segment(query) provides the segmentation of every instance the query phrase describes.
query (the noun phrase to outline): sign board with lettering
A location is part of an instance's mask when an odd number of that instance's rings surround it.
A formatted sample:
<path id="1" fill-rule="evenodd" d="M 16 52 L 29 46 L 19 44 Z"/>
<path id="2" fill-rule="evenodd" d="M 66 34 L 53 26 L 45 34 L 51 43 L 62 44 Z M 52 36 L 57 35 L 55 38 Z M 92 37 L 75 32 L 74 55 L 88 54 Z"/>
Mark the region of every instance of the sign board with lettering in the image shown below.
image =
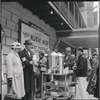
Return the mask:
<path id="1" fill-rule="evenodd" d="M 26 39 L 27 41 L 28 39 L 33 41 L 33 49 L 37 50 L 41 51 L 40 50 L 44 51 L 48 51 L 49 49 L 49 36 L 42 32 L 38 30 L 37 30 L 34 28 L 24 23 L 21 23 L 21 38 L 22 50 L 24 47 L 24 45 L 23 45 Z"/>
<path id="2" fill-rule="evenodd" d="M 32 48 L 33 52 L 40 51 L 48 51 L 49 49 L 49 36 L 46 34 L 42 32 L 38 29 L 36 29 L 33 27 L 29 25 L 22 21 L 21 22 L 19 26 L 20 33 L 19 36 L 19 42 L 21 42 L 22 49 L 21 47 L 22 50 L 24 48 L 24 44 L 25 40 L 29 40 L 28 39 L 33 41 L 33 45 Z"/>

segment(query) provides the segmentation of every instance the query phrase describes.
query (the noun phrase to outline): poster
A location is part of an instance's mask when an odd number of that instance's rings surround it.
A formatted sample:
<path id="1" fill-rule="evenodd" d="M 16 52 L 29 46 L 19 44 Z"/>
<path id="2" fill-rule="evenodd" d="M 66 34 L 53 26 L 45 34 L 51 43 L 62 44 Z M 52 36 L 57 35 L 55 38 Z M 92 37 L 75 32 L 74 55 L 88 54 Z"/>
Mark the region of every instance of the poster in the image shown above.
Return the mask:
<path id="1" fill-rule="evenodd" d="M 24 49 L 25 46 L 24 45 L 25 40 L 29 40 L 28 39 L 33 41 L 32 49 L 31 49 L 37 56 L 39 51 L 44 51 L 44 52 L 49 50 L 49 36 L 44 33 L 40 31 L 35 29 L 35 28 L 28 25 L 24 23 L 21 23 L 21 38 L 20 36 L 21 40 L 21 44 L 22 48 L 20 49 Z"/>

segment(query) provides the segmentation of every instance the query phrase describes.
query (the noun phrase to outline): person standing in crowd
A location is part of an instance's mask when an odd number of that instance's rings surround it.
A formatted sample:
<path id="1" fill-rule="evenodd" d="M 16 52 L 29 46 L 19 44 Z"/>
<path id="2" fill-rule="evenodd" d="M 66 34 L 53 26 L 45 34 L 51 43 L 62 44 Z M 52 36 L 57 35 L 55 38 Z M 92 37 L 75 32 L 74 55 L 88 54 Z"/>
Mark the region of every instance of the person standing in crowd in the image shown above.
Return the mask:
<path id="1" fill-rule="evenodd" d="M 21 48 L 21 47 L 20 43 L 16 42 L 14 42 L 13 44 L 12 42 L 11 50 L 9 54 L 7 55 L 6 60 L 7 72 L 7 76 L 8 90 L 8 94 L 9 92 L 10 94 L 12 89 L 13 92 L 11 93 L 13 93 L 15 94 L 17 99 L 20 100 L 23 96 L 24 98 L 25 93 L 24 84 L 23 69 L 22 64 L 20 58 L 18 54 L 18 52 Z"/>
<path id="2" fill-rule="evenodd" d="M 98 99 L 90 95 L 89 94 L 87 91 L 87 87 L 88 83 L 87 78 L 88 67 L 86 55 L 84 54 L 83 47 L 79 47 L 78 50 L 78 58 L 76 62 L 76 66 L 72 68 L 75 68 L 73 69 L 75 74 L 77 75 L 77 79 L 76 90 L 76 94 L 74 100 L 80 100 L 78 99 L 82 100 L 85 99 L 90 100 L 94 99 L 92 100 L 96 100 Z"/>
<path id="3" fill-rule="evenodd" d="M 99 63 L 98 54 L 96 53 L 93 54 L 92 63 L 92 71 L 90 75 L 89 83 L 87 87 L 87 90 L 89 94 L 93 94 L 92 93 L 94 94 L 94 92 L 96 96 L 97 96 L 99 92 L 98 91 L 99 86 L 97 85 L 99 85 L 98 82 L 99 82 L 98 79 L 98 71 L 99 67 L 98 69 Z M 95 87 L 96 85 L 96 89 L 93 89 L 93 87 Z"/>
<path id="4" fill-rule="evenodd" d="M 31 50 L 31 49 L 33 42 L 30 40 L 26 40 L 24 44 L 25 46 L 26 47 L 22 50 L 18 52 L 19 55 L 22 62 L 24 69 L 23 67 L 24 73 L 24 77 L 25 91 L 26 94 L 25 95 L 24 100 L 34 100 L 34 92 L 35 88 L 34 90 L 35 86 L 34 88 L 35 82 L 34 77 L 33 66 L 34 62 L 33 64 L 33 56 L 34 54 Z"/>
<path id="5" fill-rule="evenodd" d="M 71 48 L 70 47 L 66 47 L 65 58 L 64 65 L 65 69 L 67 67 L 69 67 L 69 70 L 72 70 L 73 65 L 74 67 L 75 61 L 75 55 L 73 54 L 71 54 Z"/>
<path id="6" fill-rule="evenodd" d="M 77 81 L 78 85 L 76 85 L 76 95 L 75 100 L 81 99 L 80 100 L 84 99 L 88 99 L 88 93 L 86 92 L 87 84 L 88 84 L 87 81 L 87 59 L 84 53 L 83 54 L 83 49 L 84 48 L 80 47 L 78 49 L 78 60 L 76 62 L 76 66 L 78 67 L 74 67 L 74 72 L 77 76 Z"/>
<path id="7" fill-rule="evenodd" d="M 36 94 L 39 93 L 41 93 L 41 84 L 42 80 L 40 79 L 42 79 L 41 75 L 42 77 L 42 72 L 45 72 L 47 69 L 47 58 L 46 58 L 44 53 L 41 51 L 39 53 L 39 58 L 38 67 L 40 71 L 40 76 L 37 82 L 38 88 L 36 92 Z"/>
<path id="8" fill-rule="evenodd" d="M 70 47 L 66 47 L 65 56 L 64 64 L 64 68 L 67 68 L 69 70 L 67 71 L 72 70 L 73 70 L 73 67 L 75 63 L 76 59 L 75 55 L 71 53 L 72 51 Z M 75 79 L 74 73 L 73 76 L 70 76 L 69 83 L 69 84 L 73 83 L 71 82 L 74 81 Z"/>
<path id="9" fill-rule="evenodd" d="M 99 97 L 99 57 L 98 60 L 98 66 L 96 72 L 97 79 L 96 82 L 96 87 L 94 93 L 94 97 L 100 98 Z"/>

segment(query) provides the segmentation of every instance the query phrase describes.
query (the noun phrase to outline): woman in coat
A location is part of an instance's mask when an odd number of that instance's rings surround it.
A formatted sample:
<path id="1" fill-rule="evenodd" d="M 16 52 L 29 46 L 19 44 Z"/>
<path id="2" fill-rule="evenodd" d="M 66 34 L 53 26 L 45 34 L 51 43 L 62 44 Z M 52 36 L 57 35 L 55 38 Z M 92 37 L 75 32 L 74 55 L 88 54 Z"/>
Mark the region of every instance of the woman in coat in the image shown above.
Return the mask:
<path id="1" fill-rule="evenodd" d="M 12 89 L 16 96 L 16 99 L 22 99 L 20 98 L 24 97 L 25 94 L 24 85 L 23 70 L 22 64 L 20 58 L 18 54 L 18 52 L 21 48 L 21 47 L 20 43 L 16 42 L 15 41 L 12 45 L 10 53 L 8 54 L 6 59 L 7 73 L 7 78 L 9 90 L 7 91 L 9 92 L 11 91 L 8 91 Z"/>

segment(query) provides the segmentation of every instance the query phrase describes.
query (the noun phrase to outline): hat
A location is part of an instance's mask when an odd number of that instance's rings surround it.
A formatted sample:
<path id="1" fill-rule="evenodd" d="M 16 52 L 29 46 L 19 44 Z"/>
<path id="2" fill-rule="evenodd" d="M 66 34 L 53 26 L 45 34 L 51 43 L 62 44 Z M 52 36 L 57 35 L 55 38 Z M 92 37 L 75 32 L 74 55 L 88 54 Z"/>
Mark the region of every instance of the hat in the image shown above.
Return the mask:
<path id="1" fill-rule="evenodd" d="M 12 42 L 11 48 L 21 48 L 21 44 L 18 42 L 14 42 L 13 44 Z"/>
<path id="2" fill-rule="evenodd" d="M 84 52 L 83 51 L 83 47 L 79 46 L 81 47 L 78 47 L 78 51 Z"/>
<path id="3" fill-rule="evenodd" d="M 71 51 L 71 48 L 70 47 L 66 47 L 66 51 Z"/>
<path id="4" fill-rule="evenodd" d="M 26 44 L 32 45 L 34 43 L 30 40 L 25 40 L 24 46 Z"/>

